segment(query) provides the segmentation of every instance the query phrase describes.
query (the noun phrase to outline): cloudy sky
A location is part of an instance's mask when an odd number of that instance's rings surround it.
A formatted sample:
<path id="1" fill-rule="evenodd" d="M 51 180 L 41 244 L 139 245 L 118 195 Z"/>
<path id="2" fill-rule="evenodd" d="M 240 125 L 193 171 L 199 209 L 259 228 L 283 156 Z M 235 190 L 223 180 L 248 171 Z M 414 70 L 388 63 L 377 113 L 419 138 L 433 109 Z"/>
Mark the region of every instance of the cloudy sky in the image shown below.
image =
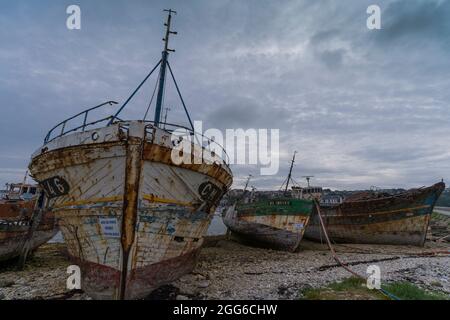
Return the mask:
<path id="1" fill-rule="evenodd" d="M 173 25 L 178 32 L 170 45 L 177 50 L 169 59 L 193 118 L 204 121 L 204 127 L 225 128 L 279 128 L 281 140 L 279 176 L 260 177 L 256 167 L 233 167 L 236 186 L 240 186 L 248 173 L 255 175 L 253 184 L 260 189 L 278 188 L 287 173 L 289 159 L 294 149 L 299 152 L 293 176 L 299 181 L 303 175 L 314 175 L 315 184 L 330 188 L 348 189 L 367 188 L 373 185 L 381 187 L 413 187 L 431 184 L 441 179 L 450 180 L 450 1 L 440 0 L 344 0 L 271 0 L 205 0 L 161 1 L 127 0 L 51 1 L 18 0 L 0 2 L 0 183 L 22 180 L 32 152 L 40 146 L 47 131 L 58 122 L 86 108 L 108 100 L 123 102 L 158 60 L 162 49 L 163 19 L 162 9 L 170 7 L 177 10 Z M 142 118 L 156 82 L 150 80 L 124 114 L 125 119 Z M 168 122 L 184 121 L 183 111 L 170 84 L 167 90 L 166 104 L 171 107 Z M 81 30 L 68 30 L 66 8 L 72 4 L 80 5 L 82 14 Z M 367 6 L 377 4 L 381 9 L 381 30 L 367 30 Z"/>

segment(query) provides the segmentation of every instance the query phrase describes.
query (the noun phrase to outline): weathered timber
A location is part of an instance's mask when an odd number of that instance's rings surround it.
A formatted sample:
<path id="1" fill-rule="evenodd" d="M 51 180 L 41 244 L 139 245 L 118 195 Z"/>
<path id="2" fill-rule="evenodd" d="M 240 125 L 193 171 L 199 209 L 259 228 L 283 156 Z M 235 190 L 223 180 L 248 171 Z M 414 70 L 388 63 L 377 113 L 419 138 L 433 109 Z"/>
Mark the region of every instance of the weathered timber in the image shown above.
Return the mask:
<path id="1" fill-rule="evenodd" d="M 313 205 L 312 201 L 308 200 L 288 198 L 277 198 L 268 200 L 257 200 L 251 203 L 239 203 L 230 207 L 225 214 L 223 220 L 225 224 L 231 231 L 234 236 L 247 242 L 262 246 L 294 252 L 298 248 L 308 222 Z"/>
<path id="2" fill-rule="evenodd" d="M 39 212 L 39 218 L 34 214 L 35 200 L 31 200 L 7 201 L 0 201 L 0 261 L 7 261 L 18 257 L 25 252 L 24 258 L 32 251 L 52 238 L 57 232 L 57 225 L 56 220 L 51 212 L 45 211 Z M 22 264 L 25 262 L 25 258 L 21 260 Z"/>
<path id="3" fill-rule="evenodd" d="M 29 168 L 35 179 L 40 182 L 50 198 L 48 205 L 60 220 L 61 229 L 68 247 L 68 253 L 72 260 L 82 268 L 82 289 L 95 299 L 132 299 L 143 298 L 159 287 L 167 284 L 193 269 L 215 208 L 232 183 L 232 175 L 227 163 L 212 149 L 213 141 L 193 132 L 193 125 L 168 61 L 169 52 L 174 52 L 168 48 L 169 36 L 176 33 L 169 28 L 173 10 L 167 10 L 165 45 L 161 59 L 114 115 L 87 123 L 87 113 L 111 102 L 102 104 L 79 114 L 84 116 L 83 125 L 65 131 L 66 120 L 52 129 L 47 135 L 43 146 L 33 155 Z M 155 117 L 153 122 L 143 120 L 123 121 L 117 117 L 159 65 L 160 71 Z M 160 121 L 163 104 L 166 66 L 169 70 L 192 129 L 177 125 L 171 125 Z M 191 148 L 182 149 L 184 162 L 178 160 L 180 142 L 183 147 L 187 143 Z M 204 155 L 214 155 L 215 161 L 205 161 Z M 54 129 L 61 127 L 61 133 L 53 138 Z M 184 135 L 172 135 L 175 130 L 183 130 Z M 191 138 L 195 135 L 197 144 L 193 144 Z M 107 126 L 99 126 L 103 121 L 108 121 Z M 151 105 L 150 101 L 144 120 Z"/>
<path id="4" fill-rule="evenodd" d="M 82 268 L 82 289 L 95 299 L 129 299 L 142 298 L 158 287 L 167 284 L 193 269 L 197 257 L 216 205 L 232 183 L 231 171 L 225 163 L 207 163 L 198 158 L 195 164 L 173 164 L 171 155 L 173 147 L 170 132 L 143 121 L 117 122 L 110 126 L 63 136 L 49 142 L 33 155 L 29 168 L 37 182 L 56 180 L 67 188 L 49 198 L 49 206 L 60 220 L 60 227 L 65 239 L 71 259 Z"/>
<path id="5" fill-rule="evenodd" d="M 424 188 L 411 189 L 403 193 L 394 195 L 378 194 L 374 192 L 355 195 L 340 204 L 329 206 L 321 206 L 322 216 L 329 235 L 334 242 L 343 243 L 390 244 L 423 246 L 425 241 L 430 217 L 437 199 L 445 188 L 445 184 L 441 182 L 432 186 Z M 321 230 L 319 218 L 315 210 L 305 233 L 305 237 L 317 241 L 324 241 L 324 236 Z"/>

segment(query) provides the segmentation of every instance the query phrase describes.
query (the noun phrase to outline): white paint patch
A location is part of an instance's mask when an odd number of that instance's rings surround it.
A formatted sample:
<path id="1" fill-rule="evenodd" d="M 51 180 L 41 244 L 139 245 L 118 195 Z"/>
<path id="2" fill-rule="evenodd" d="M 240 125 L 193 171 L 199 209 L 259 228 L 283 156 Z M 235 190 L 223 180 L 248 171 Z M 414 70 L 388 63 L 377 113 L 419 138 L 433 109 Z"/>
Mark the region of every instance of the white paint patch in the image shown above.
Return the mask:
<path id="1" fill-rule="evenodd" d="M 294 225 L 294 229 L 295 227 L 298 231 L 298 229 L 303 229 L 304 228 L 304 224 L 302 223 L 295 223 Z"/>

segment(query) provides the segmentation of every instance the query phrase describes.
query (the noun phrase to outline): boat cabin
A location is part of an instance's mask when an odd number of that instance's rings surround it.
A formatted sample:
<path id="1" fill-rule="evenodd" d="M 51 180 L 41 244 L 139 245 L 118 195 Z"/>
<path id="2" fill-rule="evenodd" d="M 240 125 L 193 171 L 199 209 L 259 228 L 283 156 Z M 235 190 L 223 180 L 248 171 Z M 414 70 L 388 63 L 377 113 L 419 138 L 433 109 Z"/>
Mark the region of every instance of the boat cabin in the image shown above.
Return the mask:
<path id="1" fill-rule="evenodd" d="M 39 187 L 37 185 L 20 183 L 11 183 L 6 185 L 6 189 L 2 195 L 2 199 L 12 201 L 29 200 L 34 198 L 38 195 L 39 191 Z"/>
<path id="2" fill-rule="evenodd" d="M 318 187 L 310 186 L 306 187 L 292 186 L 292 194 L 295 198 L 308 200 L 319 199 L 322 197 L 322 193 L 323 193 L 322 187 Z"/>

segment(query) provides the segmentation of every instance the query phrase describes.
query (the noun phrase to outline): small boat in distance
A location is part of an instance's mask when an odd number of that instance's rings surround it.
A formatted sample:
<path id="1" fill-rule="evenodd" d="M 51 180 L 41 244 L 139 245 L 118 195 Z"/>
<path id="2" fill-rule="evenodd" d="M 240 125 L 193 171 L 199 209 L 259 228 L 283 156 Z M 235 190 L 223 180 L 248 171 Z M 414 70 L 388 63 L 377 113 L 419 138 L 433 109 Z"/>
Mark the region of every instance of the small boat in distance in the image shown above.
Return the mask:
<path id="1" fill-rule="evenodd" d="M 243 199 L 241 199 L 227 209 L 223 218 L 225 224 L 236 238 L 255 245 L 293 252 L 297 250 L 302 239 L 313 208 L 313 201 L 297 198 L 295 196 L 296 192 L 288 191 L 288 187 L 291 180 L 292 169 L 295 161 L 295 153 L 294 153 L 288 177 L 285 183 L 285 191 L 275 192 L 272 196 L 266 197 L 262 195 L 256 195 L 254 187 L 248 196 L 247 189 L 250 178 L 249 176 L 244 190 Z"/>
<path id="2" fill-rule="evenodd" d="M 168 60 L 169 52 L 175 51 L 168 48 L 169 36 L 177 33 L 171 30 L 171 20 L 174 10 L 164 10 L 168 12 L 162 58 L 115 114 L 102 119 L 87 121 L 89 111 L 116 103 L 111 101 L 85 111 L 59 124 L 47 134 L 43 146 L 34 153 L 29 167 L 33 176 L 50 196 L 49 205 L 58 217 L 71 260 L 81 268 L 82 289 L 94 299 L 143 299 L 154 290 L 193 270 L 215 208 L 232 183 L 232 176 L 224 149 L 212 140 L 195 132 Z M 147 113 L 141 120 L 124 121 L 118 117 L 120 113 L 159 65 L 159 71 L 154 121 L 145 121 Z M 178 124 L 169 124 L 161 121 L 167 71 L 169 71 L 189 121 L 190 129 Z M 173 155 L 181 153 L 176 147 L 183 142 L 188 144 L 191 151 L 183 153 L 183 159 L 188 158 L 188 162 L 174 160 Z M 79 117 L 83 125 L 68 129 L 66 123 Z M 180 129 L 186 132 L 184 136 L 171 135 Z M 216 160 L 206 162 L 205 155 Z"/>
<path id="3" fill-rule="evenodd" d="M 374 191 L 369 191 L 358 193 L 346 198 L 342 203 L 321 205 L 320 210 L 327 232 L 331 240 L 340 243 L 385 244 L 423 246 L 425 241 L 431 214 L 438 198 L 445 188 L 445 184 L 442 181 L 431 186 L 408 190 L 398 194 L 387 194 Z M 316 210 L 315 211 L 305 233 L 305 237 L 317 241 L 324 241 L 324 236 Z"/>
<path id="4" fill-rule="evenodd" d="M 18 202 L 29 200 L 36 199 L 40 191 L 39 185 L 28 184 L 25 182 L 21 183 L 7 183 L 5 190 L 3 190 L 0 200 L 8 201 L 9 203 Z"/>
<path id="5" fill-rule="evenodd" d="M 41 191 L 37 185 L 24 183 L 8 183 L 0 201 L 0 261 L 7 261 L 18 257 L 23 254 L 25 259 L 28 252 L 34 250 L 51 239 L 57 232 L 57 225 L 56 220 L 51 212 L 45 211 L 39 217 L 36 209 L 37 203 L 40 199 Z"/>

